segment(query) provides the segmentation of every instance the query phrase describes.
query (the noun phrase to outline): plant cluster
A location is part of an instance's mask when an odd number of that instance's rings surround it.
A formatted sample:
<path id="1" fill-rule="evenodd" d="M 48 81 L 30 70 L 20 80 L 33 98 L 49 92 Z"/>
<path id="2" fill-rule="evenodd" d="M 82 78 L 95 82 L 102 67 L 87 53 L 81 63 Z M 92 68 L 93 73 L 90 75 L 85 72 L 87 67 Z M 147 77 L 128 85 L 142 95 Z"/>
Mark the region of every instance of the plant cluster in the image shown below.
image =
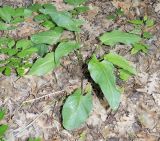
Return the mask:
<path id="1" fill-rule="evenodd" d="M 76 33 L 81 31 L 80 27 L 83 23 L 83 21 L 76 18 L 73 16 L 79 12 L 83 12 L 87 10 L 87 8 L 79 5 L 87 0 L 66 0 L 64 1 L 70 4 L 72 4 L 76 7 L 71 11 L 58 11 L 54 5 L 48 4 L 41 5 L 35 4 L 27 8 L 18 8 L 14 9 L 10 7 L 6 6 L 0 9 L 1 28 L 0 30 L 10 30 L 16 28 L 17 22 L 22 22 L 26 16 L 31 16 L 35 13 L 34 20 L 46 28 L 46 31 L 40 32 L 30 36 L 28 39 L 21 39 L 17 41 L 8 37 L 4 37 L 0 39 L 0 53 L 5 55 L 4 59 L 0 60 L 1 67 L 1 72 L 7 75 L 11 74 L 12 70 L 16 71 L 19 76 L 28 75 L 42 76 L 51 72 L 57 67 L 60 66 L 61 60 L 63 57 L 74 51 L 78 52 L 81 46 L 80 43 L 75 40 L 61 40 L 61 37 L 64 31 L 67 30 Z M 113 52 L 111 52 L 106 54 L 99 60 L 94 53 L 90 60 L 85 60 L 85 62 L 88 62 L 88 70 L 93 81 L 98 84 L 101 89 L 111 108 L 116 111 L 119 106 L 120 102 L 121 92 L 116 83 L 116 76 L 115 70 L 117 70 L 119 77 L 123 80 L 128 80 L 130 76 L 136 75 L 136 70 L 132 64 L 123 57 Z M 64 104 L 62 109 L 62 113 L 63 125 L 65 129 L 72 130 L 78 128 L 85 122 L 91 112 L 93 107 L 92 100 L 92 95 L 93 91 L 92 87 L 89 82 L 84 88 L 79 88 L 72 93 L 66 100 Z M 102 44 L 109 46 L 114 46 L 119 43 L 130 45 L 133 45 L 132 54 L 136 53 L 141 50 L 144 52 L 147 52 L 143 49 L 141 42 L 143 38 L 149 38 L 147 33 L 143 32 L 143 37 L 133 31 L 129 33 L 118 30 L 113 30 L 113 31 L 105 33 L 99 38 Z M 151 25 L 150 19 L 145 18 L 142 23 L 146 25 Z M 129 22 L 135 24 L 140 21 L 131 21 Z M 120 13 L 121 11 L 116 12 Z"/>
<path id="2" fill-rule="evenodd" d="M 4 124 L 0 124 L 0 141 L 4 141 L 4 137 L 6 130 L 7 132 L 8 126 L 9 125 Z M 5 115 L 5 110 L 1 109 L 0 110 L 0 121 L 3 120 L 3 119 Z"/>

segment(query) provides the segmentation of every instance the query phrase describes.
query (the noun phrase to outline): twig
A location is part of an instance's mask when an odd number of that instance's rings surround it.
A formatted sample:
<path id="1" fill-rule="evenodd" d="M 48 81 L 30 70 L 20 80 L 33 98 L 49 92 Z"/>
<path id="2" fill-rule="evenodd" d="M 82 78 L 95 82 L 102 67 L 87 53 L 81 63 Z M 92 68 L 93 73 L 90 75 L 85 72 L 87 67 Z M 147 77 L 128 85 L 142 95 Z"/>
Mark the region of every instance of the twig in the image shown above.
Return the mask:
<path id="1" fill-rule="evenodd" d="M 14 135 L 15 137 L 19 135 L 19 134 L 23 132 L 29 127 L 39 118 L 44 114 L 42 113 L 45 113 L 51 106 L 52 105 L 48 105 L 43 112 L 42 112 L 31 122 L 26 126 L 23 128 L 21 128 L 23 129 Z"/>
<path id="2" fill-rule="evenodd" d="M 45 98 L 45 97 L 57 94 L 65 92 L 65 90 L 60 90 L 62 91 L 59 91 L 52 93 L 47 94 L 37 98 L 29 100 L 23 102 L 22 104 L 27 103 L 33 102 L 40 99 Z"/>

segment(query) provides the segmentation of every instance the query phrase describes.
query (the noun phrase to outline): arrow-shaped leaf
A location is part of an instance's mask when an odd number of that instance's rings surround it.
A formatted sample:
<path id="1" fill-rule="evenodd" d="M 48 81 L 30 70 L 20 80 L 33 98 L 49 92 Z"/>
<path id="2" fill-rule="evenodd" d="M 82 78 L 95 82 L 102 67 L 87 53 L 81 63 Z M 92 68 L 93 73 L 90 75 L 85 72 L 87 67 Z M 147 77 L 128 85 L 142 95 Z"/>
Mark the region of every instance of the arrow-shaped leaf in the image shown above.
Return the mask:
<path id="1" fill-rule="evenodd" d="M 45 14 L 49 14 L 54 22 L 59 26 L 67 29 L 71 31 L 80 31 L 80 27 L 83 23 L 83 21 L 76 19 L 72 18 L 72 15 L 70 13 L 61 11 L 56 11 L 58 10 L 47 8 L 47 7 L 43 9 L 40 9 L 40 13 L 41 12 Z"/>
<path id="2" fill-rule="evenodd" d="M 29 72 L 29 75 L 33 75 L 40 76 L 44 75 L 53 70 L 56 66 L 54 62 L 54 53 L 52 52 L 50 53 L 49 53 L 43 58 L 39 58 L 33 65 Z"/>
<path id="3" fill-rule="evenodd" d="M 64 128 L 69 129 L 67 130 L 72 130 L 76 128 L 78 128 L 85 122 L 89 115 L 92 109 L 92 97 L 91 92 L 92 94 L 92 89 L 90 85 L 88 90 L 88 87 L 85 95 L 81 94 L 81 89 L 77 89 L 73 94 L 74 95 L 69 96 L 66 101 L 64 105 L 63 104 L 62 114 L 63 120 L 63 124 Z"/>
<path id="4" fill-rule="evenodd" d="M 133 66 L 131 62 L 128 61 L 123 57 L 115 53 L 110 53 L 106 55 L 105 54 L 104 59 L 107 60 L 115 65 L 116 65 L 121 68 L 131 73 L 132 74 L 136 74 L 136 70 Z"/>
<path id="5" fill-rule="evenodd" d="M 56 28 L 53 30 L 52 30 L 41 32 L 31 36 L 32 43 L 33 42 L 36 44 L 47 44 L 51 45 L 56 44 L 59 40 L 63 31 L 63 29 L 58 27 Z"/>
<path id="6" fill-rule="evenodd" d="M 116 82 L 114 72 L 114 66 L 109 62 L 105 60 L 101 62 L 100 63 L 94 55 L 93 57 L 90 61 L 88 65 L 88 67 L 90 74 L 92 78 L 100 87 L 104 95 L 112 109 L 115 110 L 118 108 L 120 101 L 120 93 L 116 87 Z"/>
<path id="7" fill-rule="evenodd" d="M 79 48 L 80 48 L 80 46 L 77 42 L 73 41 L 70 41 L 66 42 L 61 42 L 58 46 L 55 51 L 55 61 L 58 65 L 60 62 L 60 58 L 61 58 L 68 55 L 69 53 Z"/>
<path id="8" fill-rule="evenodd" d="M 106 45 L 114 46 L 115 45 L 118 43 L 128 44 L 128 45 L 132 44 L 137 43 L 141 40 L 140 36 L 134 34 L 128 33 L 118 30 L 115 30 L 111 32 L 107 32 L 103 34 L 100 38 L 101 42 Z"/>

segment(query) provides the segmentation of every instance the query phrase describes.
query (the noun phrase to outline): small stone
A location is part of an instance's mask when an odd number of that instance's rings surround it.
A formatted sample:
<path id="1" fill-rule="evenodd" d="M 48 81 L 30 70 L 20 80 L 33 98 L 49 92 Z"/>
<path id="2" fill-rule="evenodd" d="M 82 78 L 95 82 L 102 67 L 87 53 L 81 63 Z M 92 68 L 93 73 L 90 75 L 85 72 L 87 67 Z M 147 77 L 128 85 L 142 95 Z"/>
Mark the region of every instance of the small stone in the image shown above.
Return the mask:
<path id="1" fill-rule="evenodd" d="M 158 3 L 155 7 L 155 12 L 159 12 L 160 10 L 160 3 Z"/>

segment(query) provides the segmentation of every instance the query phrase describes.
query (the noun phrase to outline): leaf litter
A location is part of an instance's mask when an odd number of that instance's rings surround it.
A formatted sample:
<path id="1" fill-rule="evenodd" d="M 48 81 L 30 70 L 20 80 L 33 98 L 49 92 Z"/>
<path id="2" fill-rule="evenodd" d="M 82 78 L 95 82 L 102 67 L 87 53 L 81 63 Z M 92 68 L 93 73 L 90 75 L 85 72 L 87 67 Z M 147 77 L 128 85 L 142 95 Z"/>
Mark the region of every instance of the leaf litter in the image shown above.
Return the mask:
<path id="1" fill-rule="evenodd" d="M 159 64 L 160 52 L 158 46 L 160 46 L 160 27 L 156 26 L 153 30 L 156 37 L 153 42 L 151 40 L 148 56 L 141 53 L 132 57 L 129 53 L 130 45 L 117 45 L 122 47 L 122 49 L 113 48 L 113 50 L 124 56 L 135 63 L 139 74 L 134 78 L 130 80 L 125 85 L 123 82 L 119 82 L 121 86 L 125 88 L 125 90 L 122 95 L 121 102 L 119 109 L 115 112 L 108 110 L 108 106 L 104 106 L 102 101 L 100 103 L 96 96 L 93 97 L 93 109 L 91 116 L 83 126 L 82 128 L 72 132 L 62 129 L 61 123 L 60 110 L 63 102 L 60 98 L 67 95 L 80 86 L 80 75 L 76 75 L 81 72 L 77 66 L 79 62 L 73 61 L 75 58 L 74 53 L 65 58 L 62 62 L 67 64 L 67 68 L 59 67 L 54 72 L 42 77 L 32 77 L 28 76 L 18 79 L 14 76 L 8 77 L 1 76 L 0 87 L 1 87 L 0 92 L 1 97 L 0 104 L 4 106 L 9 110 L 4 122 L 8 122 L 10 127 L 8 133 L 7 131 L 8 140 L 25 140 L 29 137 L 40 137 L 47 141 L 53 140 L 58 141 L 64 140 L 68 141 L 77 140 L 82 140 L 83 138 L 88 141 L 97 140 L 108 141 L 117 140 L 133 140 L 137 141 L 142 140 L 147 141 L 155 141 L 159 139 L 160 127 L 160 123 L 159 118 L 160 112 L 159 108 L 160 104 L 160 89 L 159 85 L 160 79 L 160 62 Z M 106 16 L 117 8 L 121 7 L 127 13 L 129 13 L 128 18 L 132 18 L 138 14 L 142 14 L 141 9 L 146 8 L 148 3 L 142 2 L 137 0 L 136 4 L 130 0 L 119 2 L 117 0 L 109 1 L 100 1 L 92 0 L 87 3 L 91 8 L 88 13 L 80 15 L 79 17 L 85 20 L 87 24 L 82 27 L 81 39 L 84 43 L 83 51 L 86 57 L 90 57 L 91 53 L 97 46 L 97 37 L 107 31 L 110 31 L 120 26 L 121 30 L 125 28 L 121 23 L 121 19 L 115 23 L 106 19 Z M 44 30 L 35 26 L 31 23 L 30 25 L 23 24 L 24 30 L 9 34 L 12 36 L 16 35 L 17 38 L 24 37 L 32 33 L 32 34 Z M 149 16 L 153 16 L 158 19 L 158 7 L 159 3 L 158 1 L 152 5 L 154 5 Z M 26 4 L 23 0 L 15 2 L 7 0 L 4 4 L 13 4 L 19 6 Z M 59 9 L 68 8 L 68 5 L 64 4 L 61 0 L 54 2 Z M 41 99 L 23 105 L 22 103 L 30 99 L 34 99 L 46 95 L 46 96 Z M 99 55 L 110 50 L 104 46 L 103 48 L 96 51 Z M 58 95 L 47 95 L 47 94 L 65 90 Z M 132 10 L 136 7 L 136 11 Z M 126 28 L 130 28 L 128 24 Z M 49 0 L 44 3 L 50 2 Z"/>

